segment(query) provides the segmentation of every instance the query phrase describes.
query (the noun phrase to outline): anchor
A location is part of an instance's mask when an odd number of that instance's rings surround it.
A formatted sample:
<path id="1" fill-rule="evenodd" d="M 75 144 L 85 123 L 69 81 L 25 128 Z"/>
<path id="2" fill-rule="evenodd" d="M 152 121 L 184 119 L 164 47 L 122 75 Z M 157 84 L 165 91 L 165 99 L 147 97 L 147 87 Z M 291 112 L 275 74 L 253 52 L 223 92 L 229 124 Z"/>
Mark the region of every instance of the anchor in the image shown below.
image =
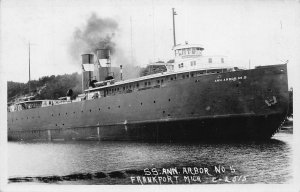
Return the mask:
<path id="1" fill-rule="evenodd" d="M 265 100 L 265 102 L 269 107 L 276 104 L 277 102 L 277 100 L 275 96 L 273 96 L 272 99 Z"/>

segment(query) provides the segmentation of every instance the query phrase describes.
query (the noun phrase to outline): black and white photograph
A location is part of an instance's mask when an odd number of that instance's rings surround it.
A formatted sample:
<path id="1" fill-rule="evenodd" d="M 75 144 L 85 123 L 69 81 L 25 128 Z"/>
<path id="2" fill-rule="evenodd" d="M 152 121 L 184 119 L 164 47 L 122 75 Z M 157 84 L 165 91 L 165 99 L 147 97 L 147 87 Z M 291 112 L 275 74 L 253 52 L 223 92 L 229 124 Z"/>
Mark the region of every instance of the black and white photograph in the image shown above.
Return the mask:
<path id="1" fill-rule="evenodd" d="M 1 22 L 1 63 L 0 67 L 1 87 L 1 150 L 1 191 L 54 191 L 146 190 L 235 191 L 299 191 L 299 136 L 293 110 L 297 112 L 297 98 L 300 58 L 300 0 L 294 0 L 85 0 L 1 0 L 0 4 Z"/>

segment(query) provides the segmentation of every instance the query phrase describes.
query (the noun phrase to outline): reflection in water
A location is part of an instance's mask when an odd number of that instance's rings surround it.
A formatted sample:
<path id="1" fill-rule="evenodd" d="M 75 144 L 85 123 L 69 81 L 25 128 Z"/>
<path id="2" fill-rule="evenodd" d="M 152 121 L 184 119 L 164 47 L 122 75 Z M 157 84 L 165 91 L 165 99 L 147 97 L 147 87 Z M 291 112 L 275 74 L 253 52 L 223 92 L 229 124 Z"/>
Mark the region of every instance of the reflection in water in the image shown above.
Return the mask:
<path id="1" fill-rule="evenodd" d="M 114 174 L 123 173 L 128 173 L 134 171 L 143 175 L 144 168 L 203 167 L 207 167 L 212 168 L 219 165 L 226 167 L 233 166 L 239 175 L 247 175 L 248 179 L 246 183 L 287 183 L 291 182 L 292 174 L 291 166 L 292 152 L 292 134 L 282 133 L 277 133 L 272 140 L 261 142 L 227 143 L 158 143 L 124 142 L 79 141 L 69 142 L 8 142 L 9 162 L 8 169 L 10 178 L 19 177 L 26 177 L 65 176 L 77 173 L 86 173 L 84 177 L 91 179 L 91 173 L 110 176 Z M 107 179 L 104 183 L 110 183 Z"/>

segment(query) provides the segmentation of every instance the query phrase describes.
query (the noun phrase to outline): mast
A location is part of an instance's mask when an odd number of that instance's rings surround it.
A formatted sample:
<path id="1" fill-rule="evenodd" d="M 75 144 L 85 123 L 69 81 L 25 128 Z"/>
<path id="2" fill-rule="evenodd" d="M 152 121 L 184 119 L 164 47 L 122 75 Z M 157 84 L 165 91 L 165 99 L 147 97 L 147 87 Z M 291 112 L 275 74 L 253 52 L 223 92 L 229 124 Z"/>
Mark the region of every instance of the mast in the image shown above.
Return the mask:
<path id="1" fill-rule="evenodd" d="M 29 89 L 29 95 L 31 90 L 30 85 L 31 78 L 30 69 L 30 41 L 28 45 L 29 47 L 29 79 L 28 83 Z"/>
<path id="2" fill-rule="evenodd" d="M 131 31 L 131 64 L 133 64 L 133 51 L 132 48 L 133 50 L 132 39 L 132 18 L 130 15 L 130 19 Z"/>
<path id="3" fill-rule="evenodd" d="M 176 11 L 175 13 L 175 8 L 172 8 L 172 12 L 173 22 L 173 32 L 174 44 L 174 48 L 176 46 L 176 42 L 175 29 L 175 15 L 177 15 Z"/>

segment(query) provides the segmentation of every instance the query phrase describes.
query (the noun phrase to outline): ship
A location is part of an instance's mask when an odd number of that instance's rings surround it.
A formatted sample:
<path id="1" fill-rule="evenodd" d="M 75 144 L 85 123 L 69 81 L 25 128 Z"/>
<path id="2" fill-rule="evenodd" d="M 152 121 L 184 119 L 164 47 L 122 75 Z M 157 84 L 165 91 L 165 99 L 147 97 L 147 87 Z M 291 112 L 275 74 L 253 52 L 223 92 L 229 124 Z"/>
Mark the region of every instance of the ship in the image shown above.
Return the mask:
<path id="1" fill-rule="evenodd" d="M 35 100 L 29 97 L 14 103 L 8 106 L 8 117 L 7 121 L 8 133 L 8 140 L 110 140 L 166 141 L 171 142 L 175 141 L 232 140 L 261 140 L 270 139 L 281 127 L 287 115 L 289 100 L 287 70 L 287 63 L 270 65 L 263 65 L 250 69 L 241 68 L 227 64 L 227 58 L 223 56 L 204 56 L 204 46 L 197 44 L 176 44 L 174 34 L 174 60 L 170 62 L 151 63 L 147 74 L 138 78 L 123 80 L 122 75 L 122 64 L 120 68 L 121 79 L 115 79 L 111 69 L 111 53 L 109 49 L 100 49 L 94 54 L 82 54 L 82 93 L 75 99 L 71 99 L 72 91 L 64 98 L 56 100 Z"/>

